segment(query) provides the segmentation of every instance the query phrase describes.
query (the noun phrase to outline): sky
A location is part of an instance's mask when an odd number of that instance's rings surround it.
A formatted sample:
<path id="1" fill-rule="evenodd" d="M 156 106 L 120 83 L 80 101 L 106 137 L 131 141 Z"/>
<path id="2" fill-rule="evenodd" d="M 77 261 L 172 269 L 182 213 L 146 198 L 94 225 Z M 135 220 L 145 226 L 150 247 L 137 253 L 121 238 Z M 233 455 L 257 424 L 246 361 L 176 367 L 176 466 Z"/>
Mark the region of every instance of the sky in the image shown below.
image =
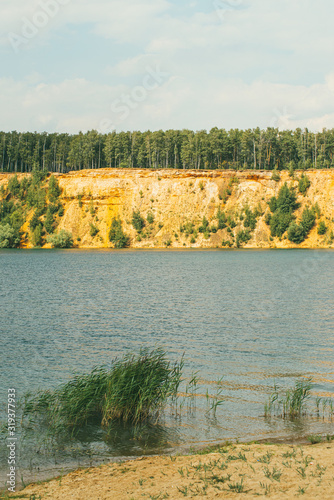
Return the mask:
<path id="1" fill-rule="evenodd" d="M 209 130 L 214 127 L 229 129 L 234 128 L 277 127 L 281 129 L 308 128 L 315 131 L 334 127 L 334 37 L 332 0 L 172 0 L 0 0 L 0 130 L 38 131 L 75 133 L 94 129 L 104 133 L 112 131 L 176 129 Z"/>

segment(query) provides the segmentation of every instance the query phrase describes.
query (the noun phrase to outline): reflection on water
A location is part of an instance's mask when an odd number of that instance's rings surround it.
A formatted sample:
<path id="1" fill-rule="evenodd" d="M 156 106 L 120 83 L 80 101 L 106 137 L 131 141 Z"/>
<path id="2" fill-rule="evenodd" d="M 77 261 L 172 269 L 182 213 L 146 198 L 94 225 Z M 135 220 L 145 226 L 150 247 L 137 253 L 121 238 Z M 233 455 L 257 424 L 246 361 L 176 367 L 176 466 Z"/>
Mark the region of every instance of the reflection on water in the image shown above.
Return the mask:
<path id="1" fill-rule="evenodd" d="M 23 473 L 55 467 L 59 470 L 71 463 L 96 463 L 103 459 L 202 445 L 235 438 L 242 440 L 332 431 L 331 423 L 313 418 L 297 423 L 263 419 L 264 403 L 275 381 L 284 388 L 292 387 L 297 376 L 312 376 L 315 382 L 315 392 L 320 395 L 333 395 L 334 301 L 334 253 L 330 251 L 185 251 L 181 252 L 143 251 L 24 251 L 0 252 L 1 300 L 0 348 L 2 367 L 0 390 L 2 416 L 8 388 L 14 386 L 21 397 L 27 390 L 51 388 L 69 379 L 74 371 L 82 373 L 102 364 L 108 365 L 115 356 L 138 350 L 142 346 L 162 346 L 172 359 L 179 359 L 185 351 L 185 370 L 184 393 L 193 373 L 198 372 L 195 402 L 191 406 L 187 397 L 178 409 L 167 409 L 158 427 L 135 429 L 119 427 L 107 432 L 97 429 L 86 429 L 78 440 L 57 443 L 56 451 L 32 437 L 21 443 L 20 467 Z M 214 414 L 208 411 L 207 402 L 213 402 L 217 392 L 217 382 L 222 376 L 223 402 Z M 1 470 L 5 473 L 5 453 L 0 456 Z"/>

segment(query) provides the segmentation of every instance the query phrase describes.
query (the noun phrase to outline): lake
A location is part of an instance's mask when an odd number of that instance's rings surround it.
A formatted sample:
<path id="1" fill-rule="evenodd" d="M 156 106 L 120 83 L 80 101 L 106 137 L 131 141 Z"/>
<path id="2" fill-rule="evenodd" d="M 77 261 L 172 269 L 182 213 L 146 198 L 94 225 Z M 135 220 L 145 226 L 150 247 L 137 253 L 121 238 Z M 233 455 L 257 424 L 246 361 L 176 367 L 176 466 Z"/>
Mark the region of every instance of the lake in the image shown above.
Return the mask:
<path id="1" fill-rule="evenodd" d="M 155 251 L 14 250 L 0 252 L 1 302 L 0 343 L 1 369 L 1 418 L 5 419 L 7 388 L 14 387 L 19 397 L 28 391 L 51 388 L 69 380 L 73 372 L 87 372 L 97 365 L 109 364 L 114 357 L 138 351 L 140 347 L 163 346 L 171 360 L 180 359 L 183 353 L 185 359 L 183 397 L 187 383 L 196 371 L 199 378 L 194 399 L 185 398 L 181 410 L 167 409 L 158 426 L 139 430 L 120 428 L 108 436 L 98 429 L 86 430 L 78 440 L 60 443 L 54 448 L 44 445 L 40 435 L 20 439 L 18 444 L 20 473 L 24 480 L 52 476 L 55 472 L 114 458 L 175 451 L 231 439 L 248 440 L 289 437 L 321 432 L 333 432 L 332 421 L 314 416 L 295 422 L 264 418 L 264 406 L 275 382 L 284 389 L 292 387 L 297 377 L 314 377 L 314 395 L 328 397 L 334 395 L 334 252 L 309 250 Z M 223 401 L 215 413 L 208 411 L 207 393 L 213 397 L 220 388 Z M 6 449 L 3 442 L 0 464 L 2 485 L 6 474 Z"/>

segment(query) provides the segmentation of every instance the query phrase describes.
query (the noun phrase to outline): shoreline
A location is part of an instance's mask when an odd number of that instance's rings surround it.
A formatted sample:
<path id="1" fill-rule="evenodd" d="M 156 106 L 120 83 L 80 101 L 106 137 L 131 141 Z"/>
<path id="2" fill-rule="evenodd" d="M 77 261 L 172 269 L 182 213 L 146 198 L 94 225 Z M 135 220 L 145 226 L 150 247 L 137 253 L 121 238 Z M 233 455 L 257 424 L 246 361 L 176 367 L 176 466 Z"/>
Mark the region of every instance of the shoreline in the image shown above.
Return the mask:
<path id="1" fill-rule="evenodd" d="M 36 498 L 57 500 L 69 498 L 79 500 L 86 498 L 105 500 L 136 500 L 140 498 L 171 499 L 178 499 L 186 497 L 209 498 L 236 498 L 238 493 L 275 499 L 290 498 L 300 495 L 309 499 L 320 497 L 325 500 L 331 500 L 334 487 L 334 435 L 319 443 L 312 445 L 307 437 L 296 439 L 268 439 L 246 443 L 226 443 L 175 455 L 163 455 L 141 456 L 134 459 L 85 468 L 81 468 L 49 480 L 33 483 L 20 490 L 7 496 L 4 490 L 0 498 L 14 498 L 18 493 L 20 498 Z"/>

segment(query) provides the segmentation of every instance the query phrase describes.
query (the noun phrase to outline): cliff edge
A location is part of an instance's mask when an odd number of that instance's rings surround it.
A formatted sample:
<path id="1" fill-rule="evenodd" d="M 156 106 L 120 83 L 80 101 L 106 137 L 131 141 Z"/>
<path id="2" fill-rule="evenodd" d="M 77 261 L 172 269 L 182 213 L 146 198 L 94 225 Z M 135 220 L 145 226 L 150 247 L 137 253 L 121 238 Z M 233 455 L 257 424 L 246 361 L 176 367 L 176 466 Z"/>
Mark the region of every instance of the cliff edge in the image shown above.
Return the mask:
<path id="1" fill-rule="evenodd" d="M 236 248 L 330 248 L 334 240 L 334 170 L 309 170 L 305 172 L 295 172 L 292 178 L 287 170 L 281 172 L 165 170 L 101 169 L 76 171 L 65 174 L 53 174 L 61 189 L 59 201 L 62 207 L 55 231 L 66 230 L 72 234 L 75 248 L 105 248 L 115 246 L 110 241 L 110 230 L 113 219 L 119 221 L 128 245 L 135 248 Z M 281 234 L 274 229 L 271 219 L 275 213 L 271 199 L 278 198 L 284 185 L 296 194 L 295 208 L 290 214 L 295 225 L 301 224 L 305 208 L 314 213 L 314 223 L 304 235 L 304 239 L 299 243 L 291 241 L 286 230 Z M 24 222 L 21 227 L 22 237 L 20 246 L 29 248 L 33 246 L 31 235 L 31 222 L 35 209 L 28 205 L 25 212 Z M 9 200 L 8 182 L 15 174 L 0 174 L 0 200 Z M 306 189 L 300 190 L 300 180 L 306 176 Z M 45 233 L 42 246 L 46 248 L 51 246 Z M 31 174 L 16 174 L 20 182 Z M 43 222 L 45 215 L 41 214 L 39 219 Z M 47 180 L 44 188 L 48 191 Z"/>

